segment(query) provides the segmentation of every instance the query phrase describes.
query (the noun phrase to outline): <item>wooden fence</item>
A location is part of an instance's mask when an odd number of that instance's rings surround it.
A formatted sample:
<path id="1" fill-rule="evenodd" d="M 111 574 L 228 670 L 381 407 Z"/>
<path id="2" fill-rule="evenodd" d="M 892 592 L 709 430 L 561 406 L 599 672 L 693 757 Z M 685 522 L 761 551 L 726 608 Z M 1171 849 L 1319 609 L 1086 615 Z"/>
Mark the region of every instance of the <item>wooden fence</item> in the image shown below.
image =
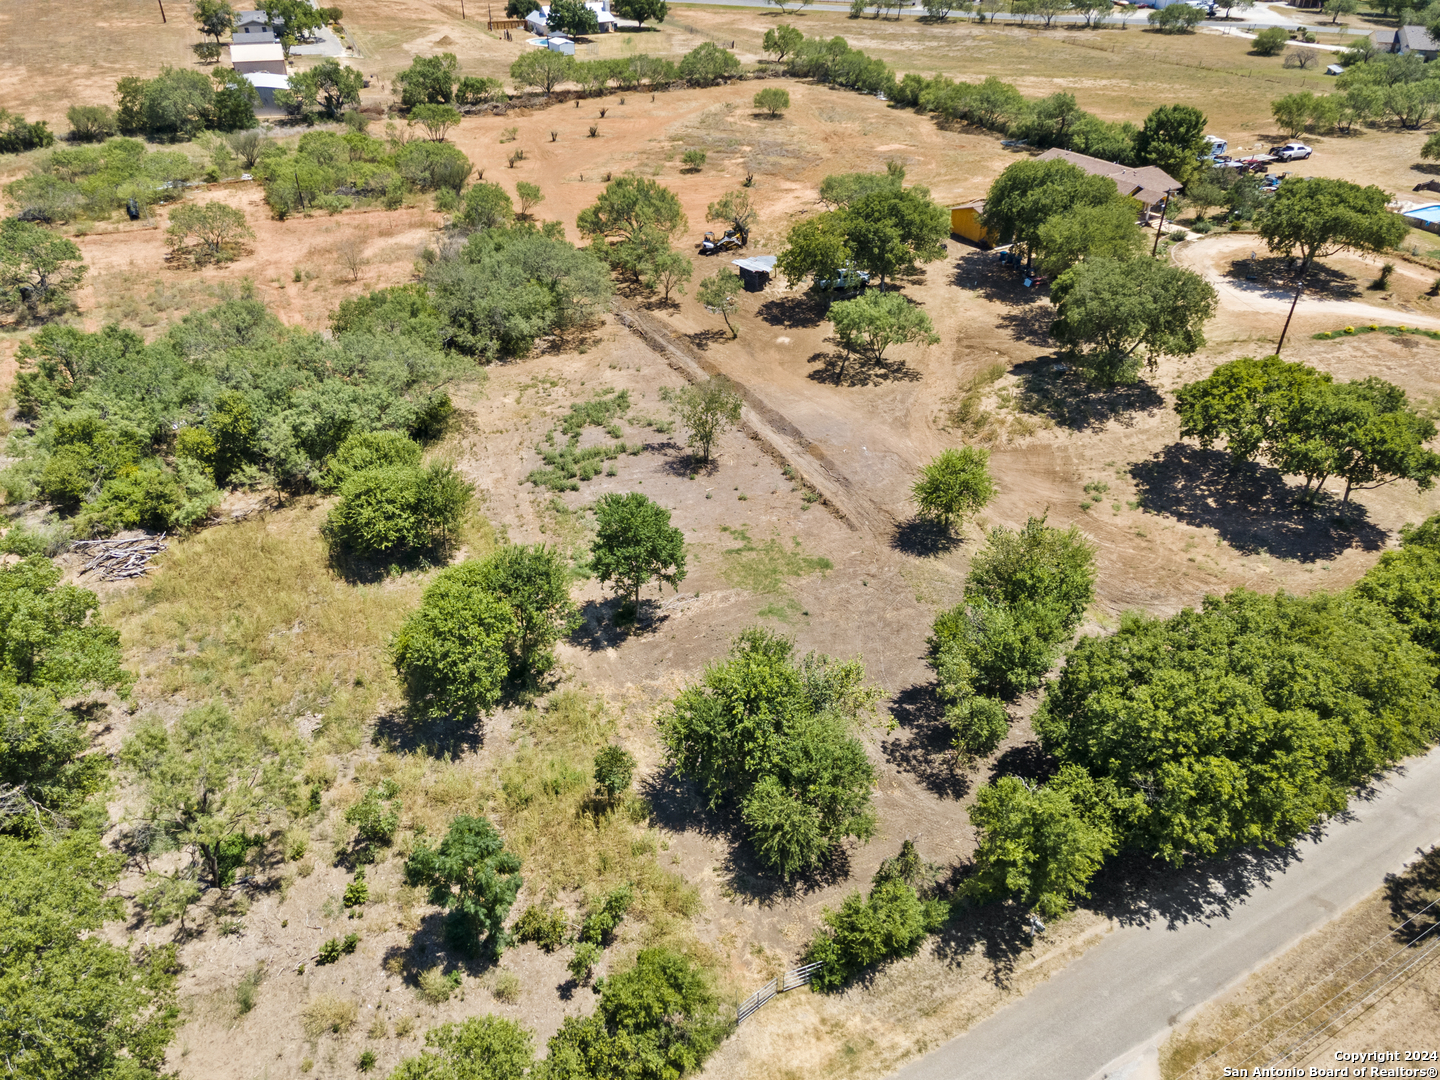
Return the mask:
<path id="1" fill-rule="evenodd" d="M 777 994 L 809 984 L 817 971 L 822 967 L 822 963 L 816 962 L 791 970 L 772 980 L 737 1007 L 737 1026 Z"/>

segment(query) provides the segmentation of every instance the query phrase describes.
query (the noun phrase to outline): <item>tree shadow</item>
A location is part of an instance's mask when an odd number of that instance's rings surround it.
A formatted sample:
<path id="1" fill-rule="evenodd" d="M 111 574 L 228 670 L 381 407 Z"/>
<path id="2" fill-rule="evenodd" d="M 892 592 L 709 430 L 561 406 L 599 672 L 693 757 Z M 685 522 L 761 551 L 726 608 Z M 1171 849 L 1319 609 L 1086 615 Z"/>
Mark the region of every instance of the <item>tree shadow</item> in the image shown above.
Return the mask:
<path id="1" fill-rule="evenodd" d="M 620 596 L 602 600 L 590 600 L 581 605 L 579 622 L 565 639 L 573 646 L 595 652 L 619 646 L 637 633 L 651 633 L 661 628 L 670 616 L 664 612 L 662 602 L 652 597 L 642 597 L 633 621 L 626 622 L 623 617 L 627 601 Z"/>
<path id="2" fill-rule="evenodd" d="M 1031 304 L 1018 307 L 1001 315 L 998 321 L 999 327 L 1010 332 L 1017 341 L 1040 348 L 1046 348 L 1052 345 L 1051 327 L 1055 317 L 1055 309 L 1049 305 Z"/>
<path id="3" fill-rule="evenodd" d="M 890 712 L 897 725 L 897 733 L 882 745 L 882 753 L 892 765 L 916 778 L 928 790 L 939 797 L 961 799 L 970 791 L 973 783 L 970 775 L 957 767 L 952 734 L 944 716 L 944 705 L 937 696 L 935 683 L 914 684 L 899 692 L 890 703 Z"/>
<path id="4" fill-rule="evenodd" d="M 1136 423 L 1135 413 L 1151 413 L 1164 406 L 1164 399 L 1150 384 L 1142 380 L 1132 384 L 1104 388 L 1088 382 L 1081 373 L 1058 363 L 1058 356 L 1044 356 L 1037 359 L 1027 370 L 1018 367 L 1015 372 L 1023 377 L 1018 400 L 1022 412 L 1046 416 L 1058 426 L 1077 431 L 1102 426 L 1113 419 L 1127 427 Z"/>
<path id="5" fill-rule="evenodd" d="M 953 264 L 950 280 L 956 287 L 973 290 L 986 301 L 1013 306 L 1031 307 L 1042 297 L 1049 294 L 1044 284 L 1025 287 L 1024 281 L 1028 276 L 1034 282 L 1037 277 L 1026 273 L 1022 267 L 1000 261 L 1002 253 L 971 248 L 963 252 Z M 1048 305 L 1042 305 L 1039 310 L 1050 312 Z"/>
<path id="6" fill-rule="evenodd" d="M 942 522 L 915 517 L 898 525 L 891 537 L 890 545 L 892 549 L 917 557 L 923 558 L 950 553 L 964 542 L 950 526 Z"/>
<path id="7" fill-rule="evenodd" d="M 1288 484 L 1279 470 L 1253 462 L 1234 463 L 1226 452 L 1175 442 L 1130 469 L 1144 508 L 1194 526 L 1212 528 L 1240 554 L 1262 553 L 1307 562 L 1329 560 L 1354 547 L 1373 552 L 1385 547 L 1387 533 L 1367 520 L 1365 507 L 1354 502 L 1345 508 L 1345 517 L 1338 517 L 1339 500 L 1324 492 L 1312 502 L 1300 499 L 1300 490 Z"/>
<path id="8" fill-rule="evenodd" d="M 888 382 L 912 382 L 921 380 L 921 374 L 903 360 L 895 361 L 884 359 L 878 361 L 842 351 L 817 352 L 808 358 L 808 363 L 820 365 L 807 373 L 809 380 L 838 386 L 859 387 L 882 384 Z"/>
<path id="9" fill-rule="evenodd" d="M 421 753 L 433 758 L 455 760 L 480 748 L 484 740 L 484 725 L 481 719 L 467 720 L 457 718 L 425 719 L 414 717 L 404 708 L 395 708 L 381 714 L 376 720 L 371 739 L 372 744 L 386 747 L 393 752 L 404 754 Z"/>
<path id="10" fill-rule="evenodd" d="M 756 313 L 766 323 L 788 329 L 808 328 L 818 326 L 824 321 L 828 305 L 818 297 L 808 293 L 768 300 L 759 306 Z"/>
<path id="11" fill-rule="evenodd" d="M 666 767 L 650 776 L 640 784 L 640 793 L 650 804 L 652 823 L 674 833 L 692 833 L 712 841 L 719 841 L 727 845 L 728 851 L 718 863 L 717 872 L 723 874 L 731 891 L 751 902 L 766 906 L 785 900 L 791 900 L 847 880 L 851 872 L 849 853 L 845 844 L 835 844 L 820 867 L 786 879 L 762 867 L 755 858 L 753 849 L 744 836 L 744 826 L 736 805 L 712 811 L 694 784 Z"/>
<path id="12" fill-rule="evenodd" d="M 494 948 L 485 942 L 477 951 L 457 943 L 453 927 L 454 914 L 447 911 L 431 911 L 421 918 L 419 927 L 411 934 L 408 943 L 390 945 L 383 954 L 383 965 L 392 966 L 398 958 L 403 972 L 402 982 L 413 990 L 420 990 L 420 975 L 438 965 L 444 973 L 459 971 L 476 978 L 496 964 Z"/>
<path id="13" fill-rule="evenodd" d="M 338 545 L 330 548 L 327 554 L 328 566 L 349 584 L 376 584 L 399 573 L 420 572 L 447 565 L 454 545 L 446 544 L 397 554 L 392 556 L 374 556 L 362 555 Z"/>
<path id="14" fill-rule="evenodd" d="M 646 311 L 664 311 L 677 312 L 681 309 L 678 301 L 660 296 L 645 301 L 639 305 Z"/>
<path id="15" fill-rule="evenodd" d="M 1246 289 L 1275 300 L 1290 300 L 1300 282 L 1298 265 L 1291 265 L 1296 261 L 1279 256 L 1252 257 L 1246 256 L 1232 260 L 1225 276 L 1237 284 L 1243 283 Z M 1362 296 L 1363 290 L 1352 276 L 1326 264 L 1313 262 L 1305 276 L 1305 289 L 1307 294 L 1325 294 L 1333 298 L 1354 299 Z"/>
<path id="16" fill-rule="evenodd" d="M 1434 941 L 1440 925 L 1440 908 L 1432 906 L 1440 886 L 1440 845 L 1424 853 L 1419 861 L 1402 874 L 1385 876 L 1386 897 L 1397 925 L 1394 933 L 1395 939 L 1406 944 L 1420 939 L 1428 943 Z"/>
<path id="17" fill-rule="evenodd" d="M 708 462 L 702 460 L 697 453 L 672 442 L 665 448 L 674 451 L 681 451 L 663 459 L 661 465 L 662 471 L 672 476 L 689 479 L 702 477 L 711 478 L 720 468 L 715 456 Z"/>
<path id="18" fill-rule="evenodd" d="M 1011 747 L 999 755 L 992 764 L 987 782 L 992 782 L 1006 776 L 1014 776 L 1032 783 L 1043 783 L 1048 780 L 1058 771 L 1059 761 L 1042 749 L 1037 741 L 1032 740 L 1025 743 Z"/>
<path id="19" fill-rule="evenodd" d="M 717 329 L 710 329 L 682 335 L 696 350 L 707 351 L 711 345 L 724 342 L 730 340 L 731 336 L 728 331 Z"/>

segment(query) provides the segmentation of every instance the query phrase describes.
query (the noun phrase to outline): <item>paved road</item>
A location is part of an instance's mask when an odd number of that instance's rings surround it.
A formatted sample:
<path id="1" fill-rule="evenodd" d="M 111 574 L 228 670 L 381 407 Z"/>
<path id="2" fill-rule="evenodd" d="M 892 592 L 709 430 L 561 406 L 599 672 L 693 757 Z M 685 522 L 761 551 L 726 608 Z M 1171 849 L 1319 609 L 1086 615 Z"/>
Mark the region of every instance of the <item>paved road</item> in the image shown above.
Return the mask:
<path id="1" fill-rule="evenodd" d="M 1440 842 L 1440 753 L 1437 749 L 1388 779 L 1371 801 L 1355 803 L 1350 820 L 1332 823 L 1321 841 L 1296 844 L 1294 858 L 1241 896 L 1214 895 L 1210 912 L 1169 922 L 1162 918 L 1119 928 L 1057 976 L 944 1046 L 902 1069 L 896 1080 L 959 1080 L 1028 1077 L 1083 1080 L 1107 1069 L 1112 1077 L 1131 1072 L 1125 1062 L 1145 1044 L 1153 1045 L 1179 1017 L 1232 984 L 1256 966 L 1379 887 L 1386 873 L 1399 871 L 1419 849 Z"/>

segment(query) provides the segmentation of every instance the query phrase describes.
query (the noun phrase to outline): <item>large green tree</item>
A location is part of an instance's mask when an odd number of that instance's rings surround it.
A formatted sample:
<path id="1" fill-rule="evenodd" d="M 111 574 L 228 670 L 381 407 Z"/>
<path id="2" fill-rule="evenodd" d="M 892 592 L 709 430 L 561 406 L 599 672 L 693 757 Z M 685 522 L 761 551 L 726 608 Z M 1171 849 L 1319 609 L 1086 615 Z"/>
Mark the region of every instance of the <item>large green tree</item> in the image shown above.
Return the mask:
<path id="1" fill-rule="evenodd" d="M 26 686 L 0 689 L 0 834 L 40 837 L 76 825 L 85 813 L 87 800 L 104 788 L 108 777 L 108 758 L 102 753 L 87 753 L 92 743 L 84 720 L 68 709 L 64 709 L 49 690 Z"/>
<path id="2" fill-rule="evenodd" d="M 363 87 L 364 77 L 359 70 L 340 63 L 334 57 L 327 57 L 311 68 L 290 77 L 290 90 L 306 103 L 314 103 L 328 119 L 338 118 L 345 109 L 358 106 L 360 91 Z"/>
<path id="3" fill-rule="evenodd" d="M 688 222 L 678 199 L 672 190 L 652 179 L 636 176 L 622 176 L 610 181 L 594 204 L 577 215 L 577 226 L 581 234 L 588 238 L 617 239 L 621 244 L 633 241 L 644 231 L 654 231 L 667 240 L 688 227 Z"/>
<path id="4" fill-rule="evenodd" d="M 759 627 L 744 631 L 735 639 L 728 658 L 707 668 L 700 682 L 682 691 L 662 726 L 669 761 L 682 775 L 695 780 L 711 806 L 737 805 L 761 863 L 786 876 L 815 867 L 843 836 L 868 838 L 875 828 L 870 796 L 875 774 L 852 728 L 861 712 L 875 702 L 876 692 L 865 686 L 861 661 L 844 662 L 813 654 L 797 659 L 792 642 Z"/>
<path id="5" fill-rule="evenodd" d="M 551 649 L 562 634 L 576 623 L 577 613 L 570 595 L 571 571 L 567 560 L 555 549 L 542 544 L 532 545 L 507 544 L 478 564 L 461 564 L 474 567 L 473 582 L 507 604 L 515 621 L 515 635 L 509 645 L 515 673 L 532 678 L 549 670 L 555 664 Z"/>
<path id="6" fill-rule="evenodd" d="M 434 848 L 421 841 L 404 865 L 404 880 L 408 886 L 428 888 L 431 902 L 451 910 L 464 940 L 477 952 L 483 942 L 498 952 L 507 943 L 503 923 L 522 885 L 520 858 L 504 848 L 504 841 L 487 818 L 463 815 L 454 818 L 444 839 Z"/>
<path id="7" fill-rule="evenodd" d="M 666 0 L 616 0 L 614 7 L 615 13 L 622 18 L 633 20 L 642 28 L 645 22 L 663 23 L 668 13 L 668 5 Z"/>
<path id="8" fill-rule="evenodd" d="M 1038 228 L 1036 250 L 1040 269 L 1049 275 L 1057 275 L 1089 257 L 1123 260 L 1143 254 L 1146 246 L 1145 237 L 1137 222 L 1134 200 L 1119 195 L 1118 190 L 1114 198 L 1099 205 L 1086 205 L 1063 211 L 1046 219 Z"/>
<path id="9" fill-rule="evenodd" d="M 938 343 L 940 338 L 925 310 L 899 292 L 869 291 L 854 299 L 831 304 L 827 314 L 835 329 L 836 335 L 847 354 L 856 353 L 874 365 L 883 365 L 886 350 L 895 345 L 917 343 L 929 345 Z M 843 366 L 839 377 L 843 379 Z"/>
<path id="10" fill-rule="evenodd" d="M 558 84 L 572 80 L 575 74 L 576 64 L 574 57 L 547 49 L 531 49 L 518 57 L 511 65 L 509 71 L 512 81 L 518 86 L 536 88 L 549 95 Z"/>
<path id="11" fill-rule="evenodd" d="M 0 299 L 22 303 L 32 315 L 39 314 L 46 305 L 54 305 L 62 301 L 80 285 L 87 270 L 80 251 L 73 241 L 34 223 L 7 218 L 0 225 Z"/>
<path id="12" fill-rule="evenodd" d="M 994 498 L 997 489 L 989 470 L 989 450 L 970 446 L 958 448 L 947 448 L 923 467 L 911 490 L 921 517 L 941 522 L 946 528 L 976 514 Z"/>
<path id="13" fill-rule="evenodd" d="M 582 0 L 552 0 L 547 16 L 546 25 L 550 31 L 563 33 L 574 36 L 593 34 L 599 31 L 598 15 L 586 6 Z"/>
<path id="14" fill-rule="evenodd" d="M 638 613 L 640 590 L 652 580 L 676 587 L 687 575 L 683 532 L 670 524 L 670 512 L 639 492 L 613 493 L 601 495 L 595 506 L 596 533 L 592 546 L 592 568 L 601 584 L 613 582 Z"/>
<path id="15" fill-rule="evenodd" d="M 401 89 L 401 104 L 408 109 L 423 104 L 440 104 L 449 105 L 454 103 L 456 87 L 460 77 L 458 60 L 455 54 L 447 52 L 428 57 L 416 56 L 409 67 L 399 72 L 395 77 L 395 82 Z"/>
<path id="16" fill-rule="evenodd" d="M 1202 327 L 1214 314 L 1218 300 L 1214 288 L 1196 273 L 1158 260 L 1142 259 L 1119 260 L 1101 257 L 1083 260 L 1056 279 L 1050 293 L 1057 312 L 1050 331 L 1055 340 L 1070 349 L 1078 364 L 1101 386 L 1136 380 L 1142 347 L 1150 357 L 1191 355 L 1206 343 Z"/>
<path id="17" fill-rule="evenodd" d="M 194 16 L 198 27 L 203 34 L 214 38 L 218 46 L 222 36 L 232 30 L 235 24 L 236 10 L 225 0 L 195 0 L 194 9 Z"/>
<path id="18" fill-rule="evenodd" d="M 1323 258 L 1346 250 L 1365 253 L 1379 253 L 1398 245 L 1408 233 L 1409 227 L 1402 217 L 1386 209 L 1390 196 L 1375 185 L 1364 187 L 1346 180 L 1313 177 L 1288 179 L 1257 218 L 1257 229 L 1271 249 L 1282 255 L 1299 257 L 1303 273 L 1315 258 Z"/>
<path id="19" fill-rule="evenodd" d="M 119 633 L 98 620 L 99 600 L 92 591 L 61 583 L 64 574 L 58 565 L 37 554 L 14 564 L 0 566 L 0 685 L 45 687 L 59 695 L 74 696 L 110 687 L 128 688 L 132 677 L 120 667 Z"/>
<path id="20" fill-rule="evenodd" d="M 986 197 L 981 223 L 1002 242 L 1013 245 L 1014 251 L 1030 261 L 1041 249 L 1041 229 L 1052 219 L 1087 208 L 1103 207 L 1117 199 L 1117 187 L 1109 177 L 1090 175 L 1071 163 L 1058 159 L 1048 161 L 1022 160 L 1009 165 L 992 184 Z"/>
<path id="21" fill-rule="evenodd" d="M 678 75 L 694 86 L 706 87 L 714 85 L 723 79 L 739 75 L 743 67 L 738 58 L 732 53 L 713 42 L 705 41 L 682 57 L 678 65 Z"/>
<path id="22" fill-rule="evenodd" d="M 511 605 L 491 591 L 484 580 L 490 576 L 474 562 L 444 569 L 426 589 L 419 608 L 407 618 L 390 643 L 391 655 L 412 711 L 421 716 L 472 718 L 499 702 L 510 666 L 509 644 L 520 639 L 520 627 Z"/>
<path id="23" fill-rule="evenodd" d="M 1182 186 L 1201 169 L 1207 146 L 1204 136 L 1208 118 L 1199 109 L 1188 105 L 1159 106 L 1149 114 L 1135 138 L 1135 157 L 1139 164 L 1156 166 Z"/>
<path id="24" fill-rule="evenodd" d="M 122 902 L 112 891 L 123 867 L 121 857 L 105 850 L 97 834 L 82 829 L 56 839 L 23 840 L 0 835 L 0 1043 L 0 1056 L 11 1075 L 59 1080 L 158 1080 L 165 1074 L 165 1052 L 180 1018 L 175 996 L 178 962 L 173 944 L 135 953 L 108 941 L 102 927 L 125 916 Z"/>

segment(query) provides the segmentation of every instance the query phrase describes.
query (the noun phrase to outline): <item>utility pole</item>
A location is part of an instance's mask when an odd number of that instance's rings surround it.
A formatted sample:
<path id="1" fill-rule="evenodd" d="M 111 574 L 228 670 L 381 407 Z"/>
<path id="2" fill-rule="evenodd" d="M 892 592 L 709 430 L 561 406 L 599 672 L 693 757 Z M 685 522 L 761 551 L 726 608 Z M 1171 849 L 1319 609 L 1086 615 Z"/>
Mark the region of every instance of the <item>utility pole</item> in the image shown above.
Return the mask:
<path id="1" fill-rule="evenodd" d="M 1156 231 L 1154 243 L 1152 247 L 1152 258 L 1158 254 L 1158 243 L 1163 230 L 1165 215 L 1168 210 L 1168 202 L 1172 192 L 1167 190 L 1165 198 L 1163 202 L 1159 221 L 1156 227 Z"/>
<path id="2" fill-rule="evenodd" d="M 1305 284 L 1305 277 L 1308 272 L 1308 267 L 1302 273 L 1286 320 L 1274 354 L 1278 356 L 1282 350 L 1295 309 Z"/>
<path id="3" fill-rule="evenodd" d="M 162 18 L 162 23 L 166 23 L 169 21 L 166 19 L 165 12 L 163 6 L 163 0 L 157 0 Z"/>

